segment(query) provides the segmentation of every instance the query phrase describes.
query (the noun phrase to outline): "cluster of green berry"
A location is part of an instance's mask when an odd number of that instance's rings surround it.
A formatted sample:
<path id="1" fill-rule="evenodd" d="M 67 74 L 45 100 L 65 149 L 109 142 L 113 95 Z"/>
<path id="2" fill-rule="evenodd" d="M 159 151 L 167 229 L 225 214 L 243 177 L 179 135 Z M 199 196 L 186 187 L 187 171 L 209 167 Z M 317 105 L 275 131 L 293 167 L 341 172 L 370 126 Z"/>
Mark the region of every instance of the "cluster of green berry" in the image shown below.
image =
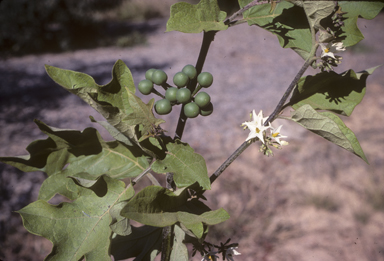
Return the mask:
<path id="1" fill-rule="evenodd" d="M 138 87 L 139 90 L 142 94 L 147 95 L 153 92 L 158 94 L 154 88 L 154 84 L 161 86 L 166 90 L 165 95 L 163 99 L 159 100 L 155 103 L 155 110 L 158 114 L 163 115 L 170 113 L 174 105 L 184 104 L 184 114 L 189 118 L 194 118 L 199 115 L 206 116 L 210 115 L 213 111 L 213 107 L 210 96 L 205 92 L 198 92 L 202 87 L 206 88 L 212 85 L 213 81 L 213 77 L 211 73 L 207 72 L 202 72 L 197 77 L 197 69 L 192 65 L 185 65 L 181 72 L 176 73 L 173 78 L 173 84 L 178 87 L 173 87 L 167 84 L 168 76 L 163 70 L 151 69 L 148 70 L 145 75 L 145 79 L 139 82 Z M 187 88 L 189 81 L 195 79 L 196 75 L 198 86 L 193 94 L 190 89 Z"/>

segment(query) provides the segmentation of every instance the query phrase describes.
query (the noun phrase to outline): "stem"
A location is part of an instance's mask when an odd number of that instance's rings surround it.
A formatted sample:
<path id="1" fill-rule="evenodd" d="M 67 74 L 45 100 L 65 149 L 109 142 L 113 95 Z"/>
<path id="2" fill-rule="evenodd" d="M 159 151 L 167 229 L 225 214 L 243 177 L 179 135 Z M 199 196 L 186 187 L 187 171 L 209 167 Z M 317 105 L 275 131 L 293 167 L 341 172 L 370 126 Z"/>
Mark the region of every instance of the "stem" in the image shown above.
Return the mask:
<path id="1" fill-rule="evenodd" d="M 217 31 L 210 31 L 208 32 L 204 32 L 203 39 L 198 59 L 196 65 L 197 75 L 201 72 L 210 46 L 214 39 L 214 37 Z M 187 118 L 184 114 L 184 105 L 182 105 L 182 106 L 176 130 L 175 138 L 181 139 L 185 126 L 187 119 Z M 193 93 L 197 82 L 196 78 L 189 82 L 188 88 L 192 91 L 190 92 Z"/>
<path id="2" fill-rule="evenodd" d="M 167 226 L 162 229 L 162 238 L 161 257 L 161 261 L 169 261 L 172 248 L 173 230 L 173 226 Z"/>
<path id="3" fill-rule="evenodd" d="M 173 235 L 174 226 L 167 226 L 162 229 L 162 244 L 161 257 L 161 261 L 169 261 L 170 259 L 170 255 L 172 247 Z M 175 191 L 176 190 L 176 186 L 173 179 L 173 173 L 166 173 L 166 188 L 170 190 Z"/>
<path id="4" fill-rule="evenodd" d="M 249 147 L 252 142 L 243 142 L 239 147 L 218 169 L 210 176 L 210 180 L 211 184 L 215 181 L 228 166 L 244 151 Z"/>
<path id="5" fill-rule="evenodd" d="M 210 31 L 208 32 L 204 32 L 203 39 L 198 59 L 195 66 L 197 73 L 197 75 L 201 72 L 206 59 L 209 48 L 214 39 L 214 37 L 217 31 Z M 170 255 L 172 248 L 172 244 L 173 232 L 174 226 L 163 227 L 162 234 L 162 240 L 161 261 L 170 261 Z M 175 139 L 181 139 L 185 126 L 187 119 L 184 113 L 184 104 L 182 106 L 176 130 Z M 166 187 L 169 189 L 174 189 L 173 173 L 167 173 L 166 182 Z M 197 82 L 197 77 L 195 79 L 191 80 L 188 86 L 192 94 L 195 91 Z"/>
<path id="6" fill-rule="evenodd" d="M 293 89 L 304 73 L 308 68 L 314 60 L 314 58 L 307 60 L 296 75 L 295 77 L 289 86 L 273 112 L 264 123 L 264 126 L 268 125 L 268 123 L 273 122 L 281 111 L 281 110 L 285 103 L 287 99 L 291 93 Z"/>

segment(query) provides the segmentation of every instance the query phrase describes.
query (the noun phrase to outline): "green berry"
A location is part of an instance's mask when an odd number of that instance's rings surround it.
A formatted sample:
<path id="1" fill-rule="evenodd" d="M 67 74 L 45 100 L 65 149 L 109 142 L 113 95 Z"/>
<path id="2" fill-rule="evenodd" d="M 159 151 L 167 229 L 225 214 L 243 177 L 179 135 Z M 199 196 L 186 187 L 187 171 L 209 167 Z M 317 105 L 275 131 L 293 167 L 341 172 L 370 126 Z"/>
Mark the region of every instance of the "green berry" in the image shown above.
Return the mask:
<path id="1" fill-rule="evenodd" d="M 211 103 L 210 102 L 207 106 L 201 109 L 200 110 L 200 114 L 203 116 L 207 116 L 211 114 L 212 114 L 213 110 L 213 104 Z"/>
<path id="2" fill-rule="evenodd" d="M 152 68 L 148 70 L 147 70 L 145 74 L 145 78 L 148 80 L 152 81 L 152 75 L 155 70 L 156 72 L 156 69 Z"/>
<path id="3" fill-rule="evenodd" d="M 210 96 L 205 92 L 200 92 L 195 96 L 194 101 L 200 108 L 203 108 L 209 104 L 211 99 L 210 100 Z"/>
<path id="4" fill-rule="evenodd" d="M 177 101 L 177 97 L 176 97 L 178 89 L 179 88 L 171 87 L 167 89 L 165 93 L 165 98 L 171 102 L 175 102 Z"/>
<path id="5" fill-rule="evenodd" d="M 198 116 L 200 112 L 200 108 L 199 107 L 196 103 L 192 102 L 188 103 L 184 106 L 184 114 L 189 118 L 194 118 Z"/>
<path id="6" fill-rule="evenodd" d="M 152 78 L 151 76 L 153 83 L 154 83 L 158 85 L 162 85 L 162 84 L 166 83 L 166 82 L 168 78 L 167 74 L 162 70 L 155 70 L 152 74 Z"/>
<path id="7" fill-rule="evenodd" d="M 147 95 L 151 93 L 153 88 L 153 84 L 150 80 L 146 79 L 141 81 L 140 81 L 138 85 L 138 88 L 141 93 L 145 95 Z"/>
<path id="8" fill-rule="evenodd" d="M 175 74 L 173 80 L 174 84 L 180 88 L 180 87 L 184 87 L 188 84 L 189 78 L 189 76 L 183 72 L 179 72 Z"/>
<path id="9" fill-rule="evenodd" d="M 190 90 L 186 88 L 181 88 L 183 89 L 178 89 L 176 95 L 177 101 L 180 103 L 184 103 L 182 104 L 188 103 L 191 99 L 191 92 Z"/>
<path id="10" fill-rule="evenodd" d="M 213 77 L 211 73 L 207 72 L 203 72 L 199 74 L 197 79 L 198 83 L 203 87 L 207 87 L 206 88 L 212 85 L 213 81 Z"/>
<path id="11" fill-rule="evenodd" d="M 170 101 L 166 99 L 161 99 L 156 102 L 155 107 L 156 112 L 160 115 L 164 115 L 170 113 L 172 111 L 172 107 Z"/>
<path id="12" fill-rule="evenodd" d="M 190 79 L 194 79 L 196 77 L 197 73 L 197 72 L 196 68 L 192 65 L 188 64 L 190 65 L 183 66 L 185 67 L 181 70 L 186 74 L 187 74 Z"/>

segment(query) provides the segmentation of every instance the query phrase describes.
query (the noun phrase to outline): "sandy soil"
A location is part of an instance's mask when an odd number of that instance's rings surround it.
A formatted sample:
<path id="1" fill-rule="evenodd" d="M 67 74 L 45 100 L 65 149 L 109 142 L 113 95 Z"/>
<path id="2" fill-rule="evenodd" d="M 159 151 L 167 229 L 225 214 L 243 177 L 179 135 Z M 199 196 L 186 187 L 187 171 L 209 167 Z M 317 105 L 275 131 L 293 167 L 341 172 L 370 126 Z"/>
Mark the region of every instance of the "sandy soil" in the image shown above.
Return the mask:
<path id="1" fill-rule="evenodd" d="M 290 145 L 275 153 L 275 157 L 265 157 L 258 151 L 258 146 L 252 146 L 231 165 L 206 195 L 212 208 L 224 207 L 232 217 L 225 223 L 212 227 L 209 241 L 216 244 L 229 238 L 240 244 L 241 260 L 295 261 L 384 260 L 384 153 L 382 147 L 384 143 L 384 133 L 381 129 L 384 105 L 384 70 L 381 66 L 369 79 L 366 97 L 356 109 L 351 118 L 345 118 L 346 124 L 355 132 L 369 161 L 370 165 L 340 148 L 290 123 L 282 122 Z M 104 137 L 109 138 L 108 134 L 88 119 L 89 114 L 100 120 L 94 110 L 53 83 L 44 72 L 44 64 L 84 72 L 92 75 L 100 85 L 109 81 L 111 68 L 117 59 L 122 59 L 131 70 L 136 83 L 142 79 L 146 70 L 153 67 L 161 68 L 171 75 L 181 70 L 185 64 L 194 64 L 200 47 L 202 34 L 188 35 L 176 32 L 165 33 L 165 21 L 150 22 L 158 29 L 148 35 L 147 45 L 127 49 L 113 47 L 56 54 L 31 55 L 0 61 L 0 156 L 26 155 L 25 147 L 34 140 L 44 138 L 32 120 L 37 118 L 52 126 L 63 128 L 83 129 L 90 126 L 98 128 Z M 259 28 L 242 25 L 217 35 L 207 59 L 204 70 L 212 72 L 215 78 L 214 85 L 209 89 L 215 108 L 214 114 L 210 117 L 189 120 L 183 139 L 206 158 L 209 171 L 213 172 L 243 141 L 247 135 L 239 125 L 249 118 L 249 111 L 263 109 L 265 114 L 269 114 L 302 64 L 301 59 L 293 52 L 280 47 L 275 37 Z M 51 244 L 45 239 L 28 234 L 22 226 L 20 216 L 15 212 L 36 199 L 39 188 L 45 177 L 43 173 L 23 173 L 0 162 L 0 260 L 41 260 L 50 252 Z M 360 71 L 383 63 L 384 53 L 382 49 L 384 14 L 371 21 L 361 20 L 359 24 L 366 39 L 343 55 L 343 63 L 336 71 L 341 72 L 350 68 Z M 167 122 L 163 127 L 173 136 L 179 110 L 175 110 L 164 118 Z M 309 70 L 307 74 L 314 74 L 315 70 Z"/>

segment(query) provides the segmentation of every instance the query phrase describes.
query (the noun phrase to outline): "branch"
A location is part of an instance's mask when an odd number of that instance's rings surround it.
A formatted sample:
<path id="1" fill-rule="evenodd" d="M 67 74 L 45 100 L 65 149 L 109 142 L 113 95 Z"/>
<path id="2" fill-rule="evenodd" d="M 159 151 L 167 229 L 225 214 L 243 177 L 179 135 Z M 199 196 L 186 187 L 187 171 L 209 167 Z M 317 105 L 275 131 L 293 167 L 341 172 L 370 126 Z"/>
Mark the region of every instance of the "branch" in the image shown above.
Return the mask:
<path id="1" fill-rule="evenodd" d="M 197 76 L 200 72 L 201 73 L 209 48 L 211 44 L 214 40 L 214 37 L 217 32 L 218 31 L 210 31 L 208 32 L 204 32 L 203 39 L 198 59 L 196 64 Z M 181 139 L 185 126 L 187 119 L 187 118 L 184 114 L 184 106 L 183 104 L 180 113 L 179 119 L 176 130 L 175 138 Z M 195 89 L 197 82 L 197 77 L 191 81 L 188 85 L 188 87 L 191 91 L 191 93 L 193 93 Z"/>

